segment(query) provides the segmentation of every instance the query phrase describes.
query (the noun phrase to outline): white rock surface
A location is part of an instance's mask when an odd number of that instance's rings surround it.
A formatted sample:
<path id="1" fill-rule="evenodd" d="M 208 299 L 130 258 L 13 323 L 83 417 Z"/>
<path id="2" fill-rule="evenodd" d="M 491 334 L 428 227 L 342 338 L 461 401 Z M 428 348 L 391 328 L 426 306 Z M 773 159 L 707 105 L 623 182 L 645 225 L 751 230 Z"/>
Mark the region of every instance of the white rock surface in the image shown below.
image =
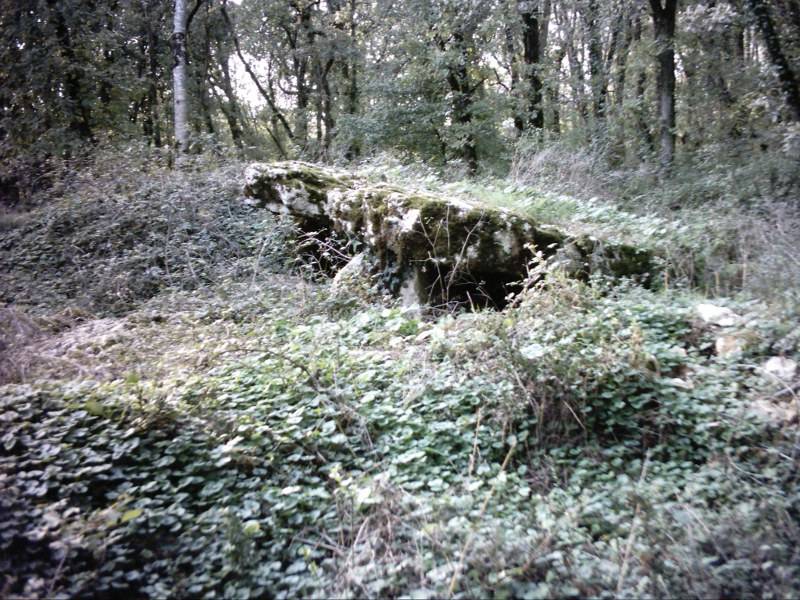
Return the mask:
<path id="1" fill-rule="evenodd" d="M 733 335 L 727 335 L 716 338 L 715 345 L 715 350 L 717 355 L 724 358 L 728 358 L 741 353 L 745 347 L 745 342 L 741 337 Z"/>
<path id="2" fill-rule="evenodd" d="M 701 303 L 696 306 L 695 309 L 700 319 L 709 324 L 723 327 L 727 327 L 735 325 L 739 322 L 739 316 L 730 309 L 707 303 Z"/>
<path id="3" fill-rule="evenodd" d="M 546 352 L 544 347 L 541 345 L 536 343 L 532 343 L 520 349 L 520 353 L 525 359 L 533 361 L 544 356 Z"/>
<path id="4" fill-rule="evenodd" d="M 784 357 L 777 356 L 769 358 L 763 365 L 762 369 L 768 374 L 773 376 L 782 381 L 789 381 L 793 379 L 797 372 L 797 363 L 793 360 Z"/>
<path id="5" fill-rule="evenodd" d="M 366 257 L 365 253 L 361 252 L 352 257 L 346 265 L 338 271 L 333 280 L 333 286 L 340 285 L 349 279 L 360 275 L 365 272 L 366 268 L 365 261 L 366 261 Z"/>
<path id="6" fill-rule="evenodd" d="M 797 423 L 800 417 L 796 403 L 782 402 L 772 402 L 766 399 L 760 399 L 753 402 L 750 407 L 751 412 L 768 420 L 790 424 Z"/>

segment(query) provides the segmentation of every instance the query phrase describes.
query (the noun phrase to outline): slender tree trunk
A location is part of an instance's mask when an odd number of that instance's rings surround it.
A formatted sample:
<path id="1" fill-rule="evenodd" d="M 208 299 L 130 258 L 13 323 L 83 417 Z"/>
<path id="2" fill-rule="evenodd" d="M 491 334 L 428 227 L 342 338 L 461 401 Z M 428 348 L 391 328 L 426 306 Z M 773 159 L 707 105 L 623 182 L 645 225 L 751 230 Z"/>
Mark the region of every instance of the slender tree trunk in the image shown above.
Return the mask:
<path id="1" fill-rule="evenodd" d="M 590 83 L 592 91 L 592 114 L 596 124 L 604 119 L 605 111 L 605 86 L 604 81 L 605 77 L 603 65 L 602 50 L 598 20 L 599 16 L 597 0 L 588 0 L 586 20 L 586 30 L 588 41 Z"/>
<path id="2" fill-rule="evenodd" d="M 467 165 L 468 170 L 471 175 L 477 174 L 478 164 L 478 154 L 475 136 L 472 130 L 473 122 L 473 98 L 475 90 L 470 84 L 468 65 L 469 58 L 464 35 L 458 31 L 452 35 L 458 53 L 456 63 L 448 65 L 447 79 L 453 98 L 453 121 L 463 128 L 462 141 L 460 145 L 460 153 Z M 444 50 L 444 42 L 440 40 L 439 45 Z"/>
<path id="3" fill-rule="evenodd" d="M 624 163 L 627 157 L 626 148 L 626 139 L 628 135 L 626 112 L 624 104 L 625 98 L 627 78 L 628 57 L 633 39 L 633 25 L 631 12 L 627 10 L 620 16 L 618 38 L 615 55 L 609 55 L 606 64 L 608 76 L 607 81 L 614 81 L 613 105 L 618 125 L 612 132 L 611 160 L 616 164 Z M 614 60 L 614 72 L 612 76 L 611 60 Z"/>
<path id="4" fill-rule="evenodd" d="M 539 17 L 539 39 L 541 51 L 540 53 L 542 57 L 546 56 L 549 40 L 549 25 L 552 14 L 552 0 L 542 0 Z"/>
<path id="5" fill-rule="evenodd" d="M 225 116 L 229 126 L 233 142 L 236 147 L 241 150 L 243 147 L 243 132 L 241 124 L 242 120 L 240 110 L 235 95 L 230 74 L 229 63 L 229 56 L 228 52 L 223 51 L 222 44 L 219 40 L 217 44 L 219 63 L 219 69 L 221 74 L 220 87 L 225 95 L 226 102 L 220 102 L 220 106 Z"/>
<path id="6" fill-rule="evenodd" d="M 336 123 L 333 108 L 334 101 L 329 79 L 330 72 L 334 65 L 334 60 L 330 58 L 322 70 L 321 85 L 321 89 L 323 96 L 323 120 L 325 129 L 323 141 L 324 151 L 327 158 L 336 130 Z"/>
<path id="7" fill-rule="evenodd" d="M 151 0 L 141 0 L 141 7 L 143 12 L 145 28 L 144 35 L 146 39 L 146 52 L 148 64 L 148 77 L 146 111 L 143 121 L 143 129 L 148 141 L 158 147 L 162 146 L 161 131 L 161 121 L 159 108 L 158 87 L 160 79 L 159 74 L 159 39 L 153 27 L 154 18 L 151 12 Z"/>
<path id="8" fill-rule="evenodd" d="M 705 100 L 704 94 L 715 89 L 716 84 L 711 73 L 707 71 L 705 75 L 705 80 L 697 76 L 698 72 L 702 72 L 702 65 L 698 65 L 699 59 L 693 60 L 689 53 L 680 55 L 684 78 L 684 86 L 688 104 L 697 105 Z M 690 111 L 686 116 L 686 127 L 687 131 L 682 137 L 681 141 L 683 145 L 695 149 L 700 146 L 700 140 L 707 138 L 706 125 L 708 121 L 705 115 Z"/>
<path id="9" fill-rule="evenodd" d="M 146 104 L 146 96 L 145 96 L 134 102 L 128 112 L 128 119 L 131 124 L 136 125 L 138 121 L 139 115 Z"/>
<path id="10" fill-rule="evenodd" d="M 558 93 L 553 88 L 552 82 L 542 75 L 546 66 L 549 44 L 550 23 L 553 11 L 552 0 L 542 0 L 540 7 L 539 29 L 540 61 L 541 65 L 540 76 L 542 83 L 541 102 L 541 106 L 543 129 L 549 126 L 553 131 L 560 132 L 559 109 L 556 105 L 558 102 Z M 551 119 L 549 123 L 547 121 L 547 114 L 548 102 L 549 106 Z M 558 80 L 556 76 L 556 87 Z"/>
<path id="11" fill-rule="evenodd" d="M 522 114 L 520 98 L 520 80 L 519 71 L 514 40 L 514 33 L 511 27 L 505 28 L 506 46 L 506 52 L 508 56 L 510 75 L 510 89 L 513 105 L 513 121 L 517 137 L 518 137 L 524 132 L 525 124 Z"/>
<path id="12" fill-rule="evenodd" d="M 650 128 L 650 119 L 648 113 L 648 106 L 645 101 L 647 86 L 647 73 L 645 69 L 639 68 L 636 79 L 635 96 L 637 100 L 636 117 L 636 127 L 639 133 L 641 141 L 647 154 L 653 154 L 655 151 L 655 144 Z M 637 14 L 634 19 L 633 35 L 633 39 L 637 46 L 641 44 L 642 30 L 641 16 Z M 638 154 L 641 160 L 642 154 L 640 146 Z"/>
<path id="13" fill-rule="evenodd" d="M 174 63 L 173 68 L 174 131 L 175 140 L 178 151 L 184 153 L 188 151 L 189 145 L 187 81 L 186 66 L 186 25 L 187 19 L 186 0 L 175 0 L 172 45 Z"/>
<path id="14" fill-rule="evenodd" d="M 213 97 L 217 100 L 220 110 L 223 114 L 230 129 L 231 137 L 235 147 L 241 151 L 243 148 L 243 133 L 239 123 L 239 117 L 237 109 L 231 103 L 228 97 L 223 98 L 216 90 L 212 88 Z M 222 84 L 218 87 L 222 88 Z"/>
<path id="15" fill-rule="evenodd" d="M 561 46 L 556 52 L 553 58 L 554 71 L 550 80 L 546 85 L 546 93 L 549 105 L 551 117 L 550 127 L 551 131 L 557 134 L 561 134 L 561 100 L 559 92 L 561 71 L 561 65 L 566 53 L 566 46 Z"/>
<path id="16" fill-rule="evenodd" d="M 764 39 L 771 62 L 775 68 L 792 121 L 800 122 L 800 86 L 798 82 L 798 78 L 783 51 L 780 40 L 767 6 L 764 0 L 748 0 L 748 5 L 755 16 L 758 27 Z"/>
<path id="17" fill-rule="evenodd" d="M 624 38 L 626 27 L 626 18 L 624 13 L 620 13 L 612 26 L 609 42 L 602 67 L 603 69 L 599 94 L 600 113 L 604 119 L 606 113 L 606 109 L 608 102 L 609 84 L 612 78 L 612 68 L 615 62 L 618 52 L 623 52 L 627 51 L 627 47 L 623 48 L 619 48 L 621 34 Z M 622 45 L 626 43 L 623 38 Z"/>
<path id="18" fill-rule="evenodd" d="M 294 140 L 303 148 L 307 147 L 308 137 L 308 110 L 310 97 L 308 88 L 306 83 L 307 59 L 301 59 L 298 63 L 295 69 L 295 77 L 297 89 L 295 117 Z"/>
<path id="19" fill-rule="evenodd" d="M 542 130 L 544 123 L 542 101 L 542 82 L 540 73 L 542 49 L 540 43 L 540 28 L 538 10 L 531 2 L 525 2 L 518 5 L 523 24 L 523 55 L 528 83 L 528 97 L 526 121 L 526 125 L 538 130 Z"/>
<path id="20" fill-rule="evenodd" d="M 332 14 L 347 11 L 346 19 L 335 18 L 334 25 L 344 35 L 348 35 L 348 46 L 346 54 L 336 63 L 341 71 L 343 82 L 343 113 L 354 117 L 358 112 L 359 93 L 357 80 L 358 72 L 358 49 L 356 16 L 357 0 L 328 0 L 328 4 Z M 326 108 L 326 129 L 331 132 L 335 132 L 335 121 L 331 109 L 335 99 L 331 94 L 330 86 L 326 76 L 326 86 L 324 90 L 326 95 L 328 108 Z M 357 156 L 360 152 L 358 140 L 351 136 L 347 141 L 344 150 L 345 159 L 351 160 Z M 332 141 L 332 136 L 326 136 L 326 152 Z M 336 66 L 331 62 L 331 67 Z"/>
<path id="21" fill-rule="evenodd" d="M 627 66 L 628 56 L 633 39 L 633 25 L 631 15 L 628 13 L 623 22 L 623 34 L 616 60 L 616 82 L 614 98 L 615 104 L 620 109 L 624 101 L 627 72 Z"/>
<path id="22" fill-rule="evenodd" d="M 731 32 L 733 49 L 738 64 L 743 68 L 745 61 L 745 26 L 741 19 L 737 19 L 734 24 Z M 737 0 L 734 4 L 737 13 L 742 14 L 742 0 Z"/>
<path id="23" fill-rule="evenodd" d="M 206 133 L 213 135 L 215 130 L 211 108 L 211 99 L 208 88 L 208 81 L 206 76 L 198 81 L 200 89 L 197 98 L 201 111 L 201 115 L 202 120 L 198 122 L 195 128 L 198 133 L 202 132 L 202 129 L 205 128 Z"/>
<path id="24" fill-rule="evenodd" d="M 664 0 L 664 7 L 661 0 L 650 0 L 657 50 L 657 94 L 660 134 L 660 162 L 663 173 L 670 171 L 674 159 L 675 149 L 675 127 L 676 123 L 675 114 L 675 56 L 674 41 L 676 21 L 677 0 Z"/>
<path id="25" fill-rule="evenodd" d="M 350 0 L 349 5 L 349 35 L 352 55 L 350 59 L 345 59 L 343 66 L 343 73 L 346 84 L 345 110 L 347 114 L 354 117 L 359 113 L 359 106 L 360 96 L 358 82 L 358 58 L 357 23 L 356 18 L 357 4 L 357 0 Z M 345 156 L 348 160 L 352 160 L 360 155 L 361 151 L 359 140 L 356 137 L 348 141 L 348 145 L 345 152 Z"/>
<path id="26" fill-rule="evenodd" d="M 315 158 L 318 159 L 324 154 L 323 141 L 323 122 L 324 110 L 323 105 L 324 97 L 321 89 L 315 96 L 314 100 L 315 102 L 315 129 L 316 139 Z"/>
<path id="27" fill-rule="evenodd" d="M 145 90 L 129 111 L 129 121 L 134 125 L 138 123 L 139 116 L 147 107 L 147 90 Z M 146 71 L 146 54 L 147 46 L 144 33 L 139 40 L 139 48 L 140 56 L 137 62 L 137 78 L 143 81 Z M 145 137 L 150 137 L 146 130 Z"/>
<path id="28" fill-rule="evenodd" d="M 107 76 L 103 76 L 98 86 L 98 96 L 107 114 L 112 99 L 113 85 L 112 80 Z M 111 38 L 114 32 L 114 15 L 118 9 L 118 2 L 115 0 L 109 2 L 104 21 L 104 28 Z M 107 72 L 111 72 L 116 61 L 117 54 L 113 44 L 105 43 L 103 49 L 104 65 Z"/>
<path id="29" fill-rule="evenodd" d="M 210 7 L 210 3 L 205 3 L 206 10 L 204 18 L 204 36 L 202 48 L 203 54 L 200 64 L 200 68 L 196 70 L 197 74 L 196 79 L 198 90 L 198 98 L 201 105 L 203 121 L 205 126 L 206 132 L 211 135 L 215 134 L 215 128 L 212 111 L 212 97 L 210 91 L 211 86 L 210 77 L 211 51 L 211 30 L 209 16 L 208 12 Z"/>
<path id="30" fill-rule="evenodd" d="M 314 45 L 315 34 L 313 30 L 311 20 L 312 16 L 311 5 L 300 8 L 296 7 L 299 12 L 298 17 L 298 25 L 297 42 L 293 50 L 295 54 L 294 65 L 296 88 L 296 102 L 294 139 L 300 146 L 304 150 L 308 142 L 308 115 L 311 98 L 311 89 L 308 81 L 309 61 L 309 56 Z M 308 45 L 305 49 L 303 44 Z"/>
<path id="31" fill-rule="evenodd" d="M 63 13 L 61 4 L 55 0 L 48 0 L 48 5 L 53 14 L 60 51 L 66 62 L 66 71 L 64 75 L 64 95 L 67 101 L 67 109 L 69 121 L 69 128 L 82 139 L 94 140 L 91 124 L 91 111 L 85 100 L 82 83 L 80 75 L 82 68 L 75 54 L 69 29 Z"/>
<path id="32" fill-rule="evenodd" d="M 237 56 L 254 84 L 271 109 L 272 128 L 267 130 L 281 156 L 286 157 L 287 154 L 280 140 L 278 129 L 278 124 L 280 124 L 290 140 L 294 138 L 293 132 L 287 120 L 277 106 L 275 100 L 275 94 L 273 88 L 267 89 L 262 85 L 250 64 L 246 61 L 243 53 L 232 21 L 226 10 L 226 4 L 227 0 L 223 0 L 221 9 L 221 13 L 231 35 Z"/>
<path id="33" fill-rule="evenodd" d="M 588 122 L 588 110 L 586 104 L 584 85 L 584 79 L 583 66 L 581 62 L 575 42 L 576 34 L 576 25 L 568 20 L 575 17 L 567 16 L 567 20 L 564 26 L 566 35 L 564 42 L 566 46 L 570 77 L 569 78 L 577 114 L 584 124 Z"/>

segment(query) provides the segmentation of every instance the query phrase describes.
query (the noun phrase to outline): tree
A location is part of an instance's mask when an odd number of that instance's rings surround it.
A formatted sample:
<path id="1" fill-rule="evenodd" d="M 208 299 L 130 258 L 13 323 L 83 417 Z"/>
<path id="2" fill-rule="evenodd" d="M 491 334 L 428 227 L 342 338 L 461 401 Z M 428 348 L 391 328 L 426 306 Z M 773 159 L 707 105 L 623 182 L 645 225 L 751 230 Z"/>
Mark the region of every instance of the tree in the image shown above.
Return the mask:
<path id="1" fill-rule="evenodd" d="M 669 172 L 674 159 L 676 134 L 675 97 L 676 80 L 675 75 L 675 39 L 677 0 L 650 0 L 657 53 L 657 66 L 656 93 L 659 118 L 660 138 L 660 161 L 663 172 Z"/>
<path id="2" fill-rule="evenodd" d="M 541 41 L 542 20 L 542 13 L 539 3 L 526 0 L 517 0 L 513 9 L 515 16 L 519 21 L 519 27 L 508 26 L 506 30 L 507 51 L 510 56 L 510 90 L 517 100 L 514 110 L 514 125 L 519 134 L 530 128 L 541 130 L 544 126 L 543 85 L 541 74 L 544 45 Z M 519 29 L 522 42 L 522 56 L 518 56 L 515 33 Z"/>
<path id="3" fill-rule="evenodd" d="M 227 10 L 227 0 L 222 0 L 221 13 L 229 32 L 238 58 L 261 96 L 266 102 L 271 112 L 272 126 L 267 126 L 266 130 L 276 147 L 280 155 L 285 158 L 288 156 L 287 152 L 282 141 L 281 130 L 291 142 L 294 138 L 294 133 L 287 119 L 277 105 L 271 83 L 265 87 L 261 81 L 250 63 L 246 58 L 243 52 L 234 22 Z M 224 56 L 220 60 L 228 60 Z"/>
<path id="4" fill-rule="evenodd" d="M 138 58 L 138 77 L 146 81 L 145 91 L 141 98 L 134 100 L 130 120 L 135 124 L 139 113 L 143 113 L 142 126 L 145 137 L 158 148 L 162 145 L 162 117 L 160 108 L 164 85 L 163 80 L 164 65 L 162 60 L 163 48 L 166 44 L 165 38 L 160 35 L 164 27 L 165 11 L 161 3 L 154 0 L 140 0 L 140 12 L 138 28 L 131 33 L 139 39 L 138 47 L 140 54 Z"/>
<path id="5" fill-rule="evenodd" d="M 476 63 L 480 55 L 477 40 L 478 31 L 494 7 L 491 2 L 469 2 L 464 4 L 446 0 L 436 6 L 433 15 L 438 15 L 439 23 L 433 25 L 434 32 L 433 39 L 439 54 L 438 59 L 442 64 L 451 99 L 453 138 L 459 154 L 464 161 L 470 174 L 476 174 L 478 167 L 478 150 L 475 129 L 476 116 L 475 111 L 476 98 L 486 79 L 476 77 Z"/>
<path id="6" fill-rule="evenodd" d="M 188 16 L 187 11 L 186 0 L 175 0 L 172 42 L 173 60 L 173 95 L 174 117 L 174 131 L 176 146 L 179 152 L 186 153 L 189 148 L 188 110 L 187 76 L 186 69 L 186 29 Z"/>
<path id="7" fill-rule="evenodd" d="M 781 46 L 781 42 L 767 6 L 764 0 L 748 0 L 749 7 L 756 19 L 757 25 L 764 39 L 771 62 L 775 69 L 789 112 L 790 118 L 796 122 L 800 122 L 800 82 Z M 796 0 L 790 0 L 789 5 L 792 10 L 793 19 L 800 21 L 800 9 Z"/>

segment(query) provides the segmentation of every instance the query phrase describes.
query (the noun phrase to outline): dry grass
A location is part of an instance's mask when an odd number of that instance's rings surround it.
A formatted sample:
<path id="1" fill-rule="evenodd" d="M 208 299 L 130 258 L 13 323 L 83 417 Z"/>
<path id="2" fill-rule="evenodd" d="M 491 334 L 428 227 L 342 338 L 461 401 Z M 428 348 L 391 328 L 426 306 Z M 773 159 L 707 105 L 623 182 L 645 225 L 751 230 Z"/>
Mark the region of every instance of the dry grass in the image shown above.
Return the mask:
<path id="1" fill-rule="evenodd" d="M 521 146 L 515 155 L 509 179 L 519 184 L 575 197 L 573 211 L 580 213 L 587 198 L 597 198 L 643 218 L 654 217 L 669 225 L 660 233 L 657 245 L 670 267 L 671 276 L 696 287 L 710 295 L 733 295 L 742 291 L 761 300 L 782 302 L 800 288 L 800 259 L 796 253 L 800 243 L 800 222 L 796 209 L 800 186 L 797 176 L 785 175 L 797 159 L 778 154 L 756 156 L 744 165 L 741 158 L 684 157 L 669 178 L 659 178 L 658 173 L 643 163 L 637 168 L 611 168 L 603 146 L 573 148 L 563 142 L 534 148 Z M 643 238 L 640 243 L 657 241 Z"/>
<path id="2" fill-rule="evenodd" d="M 32 317 L 13 305 L 0 310 L 0 383 L 23 383 L 40 380 L 88 379 L 106 381 L 133 376 L 143 379 L 183 378 L 200 373 L 246 352 L 237 349 L 249 347 L 248 341 L 272 325 L 269 317 L 289 317 L 305 311 L 316 293 L 312 284 L 298 277 L 264 274 L 258 286 L 232 284 L 222 289 L 171 293 L 158 296 L 125 316 L 97 318 L 75 310 L 64 310 Z"/>

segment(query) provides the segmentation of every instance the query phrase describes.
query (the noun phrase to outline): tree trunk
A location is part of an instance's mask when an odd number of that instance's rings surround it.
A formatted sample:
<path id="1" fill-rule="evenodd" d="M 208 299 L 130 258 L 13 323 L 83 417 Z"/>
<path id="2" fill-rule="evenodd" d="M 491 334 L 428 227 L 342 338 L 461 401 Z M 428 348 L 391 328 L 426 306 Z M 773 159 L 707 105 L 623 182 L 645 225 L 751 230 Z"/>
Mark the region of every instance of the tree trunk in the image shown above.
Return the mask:
<path id="1" fill-rule="evenodd" d="M 243 135 L 241 113 L 235 95 L 230 74 L 229 63 L 229 53 L 224 51 L 222 42 L 218 39 L 217 43 L 219 64 L 219 68 L 221 75 L 219 86 L 225 95 L 226 102 L 220 102 L 220 107 L 224 114 L 228 123 L 234 144 L 239 150 L 243 149 Z"/>
<path id="2" fill-rule="evenodd" d="M 525 124 L 522 114 L 519 95 L 520 89 L 520 85 L 519 68 L 517 62 L 516 49 L 514 41 L 514 33 L 511 27 L 506 27 L 505 31 L 506 49 L 506 54 L 508 55 L 510 76 L 510 90 L 513 106 L 513 122 L 517 137 L 518 137 L 524 132 Z"/>
<path id="3" fill-rule="evenodd" d="M 551 131 L 557 134 L 561 134 L 561 109 L 560 104 L 561 100 L 559 92 L 561 72 L 561 65 L 563 60 L 566 55 L 566 46 L 562 45 L 555 53 L 553 59 L 554 72 L 546 85 L 546 93 L 550 110 L 550 122 L 549 127 Z"/>
<path id="4" fill-rule="evenodd" d="M 60 51 L 66 62 L 66 71 L 64 75 L 64 95 L 67 102 L 67 108 L 69 123 L 69 129 L 83 139 L 94 141 L 94 137 L 91 125 L 91 111 L 85 100 L 84 93 L 80 74 L 83 70 L 76 57 L 69 29 L 63 13 L 63 7 L 55 0 L 48 0 L 48 5 L 53 14 Z"/>
<path id="5" fill-rule="evenodd" d="M 650 120 L 648 113 L 648 107 L 645 100 L 647 85 L 647 73 L 645 69 L 640 67 L 637 74 L 636 81 L 635 96 L 637 100 L 636 117 L 636 126 L 647 154 L 653 154 L 655 151 L 655 143 L 649 126 Z M 641 17 L 637 14 L 634 19 L 633 35 L 633 39 L 637 46 L 641 43 L 642 27 Z M 642 158 L 641 148 L 639 148 L 639 158 Z"/>
<path id="6" fill-rule="evenodd" d="M 659 118 L 660 136 L 660 151 L 659 155 L 662 172 L 668 173 L 674 160 L 675 148 L 675 86 L 676 82 L 675 73 L 675 54 L 674 43 L 677 7 L 677 0 L 664 0 L 665 4 L 661 4 L 662 0 L 649 0 L 651 5 L 657 51 L 657 80 L 656 87 Z"/>
<path id="7" fill-rule="evenodd" d="M 800 122 L 800 85 L 798 85 L 798 79 L 781 47 L 780 40 L 767 6 L 763 0 L 748 0 L 748 4 L 756 19 L 759 30 L 764 38 L 770 60 L 776 71 L 792 121 Z"/>
<path id="8" fill-rule="evenodd" d="M 622 27 L 624 32 L 616 58 L 616 74 L 617 78 L 615 88 L 614 100 L 617 107 L 621 108 L 624 103 L 628 56 L 633 39 L 633 20 L 630 14 L 625 16 Z"/>
<path id="9" fill-rule="evenodd" d="M 301 149 L 306 147 L 308 135 L 308 117 L 309 95 L 308 89 L 305 81 L 307 68 L 307 59 L 301 59 L 297 64 L 295 70 L 295 77 L 297 89 L 294 134 L 294 139 L 299 145 Z"/>
<path id="10" fill-rule="evenodd" d="M 105 110 L 108 111 L 112 99 L 113 85 L 113 81 L 105 74 L 98 85 L 98 96 Z M 104 16 L 104 28 L 110 38 L 114 35 L 115 27 L 114 16 L 118 10 L 118 4 L 116 0 L 111 0 L 109 4 L 107 11 Z M 113 44 L 106 42 L 103 48 L 104 65 L 106 73 L 112 72 L 117 58 L 117 53 Z"/>
<path id="11" fill-rule="evenodd" d="M 526 121 L 526 125 L 538 130 L 542 130 L 544 123 L 542 104 L 542 82 L 540 74 L 541 62 L 540 28 L 538 11 L 532 2 L 518 2 L 518 9 L 521 14 L 523 25 L 523 57 L 529 86 Z"/>
<path id="12" fill-rule="evenodd" d="M 457 49 L 458 57 L 455 63 L 448 66 L 447 80 L 453 96 L 453 121 L 463 128 L 463 135 L 460 150 L 461 155 L 467 165 L 468 170 L 471 175 L 477 174 L 478 164 L 478 158 L 476 140 L 472 130 L 473 120 L 473 100 L 474 90 L 470 84 L 469 74 L 467 65 L 469 60 L 467 47 L 462 32 L 455 32 L 453 36 L 454 44 Z M 444 47 L 441 41 L 439 47 Z"/>
<path id="13" fill-rule="evenodd" d="M 202 60 L 196 72 L 196 84 L 198 88 L 198 97 L 202 112 L 203 121 L 207 134 L 211 135 L 215 135 L 215 126 L 213 121 L 210 74 L 211 52 L 211 27 L 209 19 L 208 11 L 210 4 L 206 3 L 206 12 L 204 18 L 204 38 L 202 48 Z"/>
<path id="14" fill-rule="evenodd" d="M 175 5 L 172 40 L 172 46 L 174 63 L 173 70 L 174 127 L 175 140 L 178 151 L 184 153 L 188 151 L 189 145 L 187 80 L 186 67 L 186 25 L 187 21 L 186 0 L 175 0 Z"/>
<path id="15" fill-rule="evenodd" d="M 597 0 L 589 0 L 587 5 L 586 26 L 588 41 L 589 61 L 590 83 L 592 91 L 592 115 L 596 124 L 604 119 L 605 113 L 606 87 L 604 82 L 605 76 L 603 65 L 602 48 L 598 21 L 599 15 Z"/>
<path id="16" fill-rule="evenodd" d="M 148 77 L 146 111 L 143 121 L 143 129 L 149 143 L 153 143 L 157 147 L 161 147 L 162 143 L 161 134 L 161 120 L 159 108 L 158 87 L 161 79 L 159 75 L 159 39 L 153 25 L 156 20 L 150 11 L 152 0 L 140 0 L 144 18 L 144 30 L 143 35 L 146 39 L 146 50 L 148 66 Z"/>
<path id="17" fill-rule="evenodd" d="M 570 78 L 570 85 L 577 113 L 579 117 L 584 123 L 588 123 L 588 110 L 586 104 L 584 85 L 584 81 L 583 66 L 578 55 L 578 50 L 575 44 L 576 32 L 575 24 L 568 21 L 565 26 L 566 30 L 566 34 L 564 42 L 566 46 Z"/>
<path id="18" fill-rule="evenodd" d="M 346 19 L 334 19 L 334 27 L 348 37 L 348 44 L 347 51 L 343 57 L 336 59 L 343 78 L 343 113 L 352 116 L 358 115 L 359 105 L 358 70 L 358 48 L 357 31 L 358 27 L 356 19 L 357 0 L 329 0 L 328 4 L 332 13 L 344 12 L 346 4 L 347 10 Z M 357 139 L 351 135 L 344 148 L 344 155 L 347 160 L 351 160 L 360 154 L 360 145 Z M 334 99 L 331 95 L 329 84 L 325 92 L 328 104 L 332 104 Z M 330 131 L 334 131 L 335 123 L 331 114 L 331 122 L 325 124 Z M 326 138 L 326 149 L 330 146 L 331 140 Z"/>
<path id="19" fill-rule="evenodd" d="M 308 141 L 308 111 L 311 99 L 311 90 L 308 82 L 309 60 L 309 55 L 314 45 L 315 34 L 311 22 L 312 15 L 311 11 L 312 5 L 301 7 L 294 6 L 298 13 L 298 29 L 295 44 L 293 48 L 294 56 L 293 60 L 296 86 L 296 103 L 294 137 L 294 141 L 299 144 L 302 150 L 306 148 Z M 302 48 L 303 42 L 307 43 L 307 48 Z"/>
<path id="20" fill-rule="evenodd" d="M 336 129 L 336 123 L 333 111 L 334 100 L 329 79 L 329 75 L 335 61 L 330 58 L 322 70 L 321 85 L 321 89 L 323 96 L 323 120 L 325 129 L 323 141 L 325 155 L 327 159 Z"/>
<path id="21" fill-rule="evenodd" d="M 287 154 L 280 141 L 278 123 L 281 125 L 287 136 L 291 141 L 294 137 L 293 132 L 287 120 L 277 106 L 275 100 L 275 93 L 271 86 L 268 90 L 262 85 L 249 63 L 245 60 L 234 25 L 226 9 L 227 0 L 223 0 L 221 8 L 221 13 L 230 33 L 237 56 L 254 84 L 271 109 L 272 128 L 267 131 L 273 140 L 281 156 L 286 157 Z"/>

